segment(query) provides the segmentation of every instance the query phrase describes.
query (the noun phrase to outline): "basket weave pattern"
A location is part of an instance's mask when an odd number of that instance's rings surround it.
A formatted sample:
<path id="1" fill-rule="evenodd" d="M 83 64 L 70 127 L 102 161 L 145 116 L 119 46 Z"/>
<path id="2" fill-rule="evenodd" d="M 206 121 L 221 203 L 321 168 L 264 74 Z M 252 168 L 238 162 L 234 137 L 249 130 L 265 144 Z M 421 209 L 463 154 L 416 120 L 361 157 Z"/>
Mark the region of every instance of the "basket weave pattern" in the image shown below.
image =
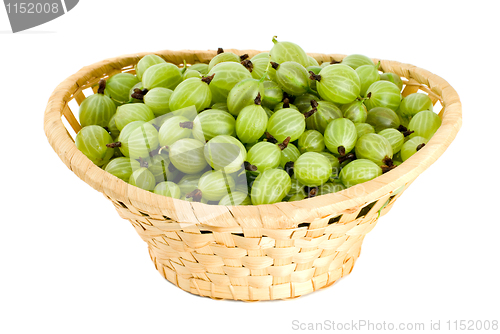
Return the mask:
<path id="1" fill-rule="evenodd" d="M 73 98 L 80 104 L 85 98 L 83 91 L 96 85 L 99 80 L 121 72 L 134 72 L 133 67 L 145 53 L 109 59 L 84 68 L 58 86 L 49 100 L 44 119 L 45 131 L 50 143 L 63 162 L 84 181 L 100 192 L 113 203 L 120 216 L 130 222 L 140 236 L 148 245 L 150 256 L 161 275 L 184 290 L 198 295 L 216 298 L 250 301 L 294 298 L 330 285 L 350 273 L 360 253 L 362 241 L 367 233 L 373 229 L 379 217 L 387 212 L 415 178 L 441 155 L 455 137 L 461 125 L 461 105 L 457 93 L 445 80 L 427 71 L 408 64 L 382 60 L 380 68 L 385 72 L 393 72 L 406 79 L 403 97 L 419 90 L 426 92 L 436 104 L 438 100 L 443 107 L 440 113 L 443 122 L 441 127 L 423 149 L 395 169 L 376 179 L 341 192 L 295 202 L 267 205 L 226 207 L 187 202 L 161 196 L 131 186 L 96 166 L 77 149 L 71 136 L 62 121 L 62 116 L 76 133 L 81 127 L 68 104 Z M 203 62 L 207 64 L 216 53 L 212 51 L 164 51 L 155 53 L 174 64 Z M 343 55 L 309 54 L 320 62 L 343 59 Z M 226 50 L 238 54 L 256 55 L 256 50 Z"/>

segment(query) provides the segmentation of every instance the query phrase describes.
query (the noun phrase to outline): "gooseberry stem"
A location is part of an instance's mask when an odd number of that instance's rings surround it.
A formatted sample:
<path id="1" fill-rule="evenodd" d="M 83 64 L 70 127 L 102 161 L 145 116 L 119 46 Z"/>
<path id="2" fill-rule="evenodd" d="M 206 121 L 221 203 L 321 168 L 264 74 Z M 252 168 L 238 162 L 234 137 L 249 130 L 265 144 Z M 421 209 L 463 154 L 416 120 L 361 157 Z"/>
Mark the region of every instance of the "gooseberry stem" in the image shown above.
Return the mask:
<path id="1" fill-rule="evenodd" d="M 244 161 L 244 164 L 245 170 L 252 171 L 256 171 L 258 170 L 257 166 L 251 164 L 247 161 Z"/>
<path id="2" fill-rule="evenodd" d="M 106 80 L 104 79 L 100 79 L 99 84 L 99 86 L 97 92 L 99 94 L 104 94 L 105 89 L 106 85 Z"/>
<path id="3" fill-rule="evenodd" d="M 258 93 L 255 99 L 254 98 L 254 103 L 257 105 L 261 105 L 261 103 L 262 101 L 260 92 L 258 92 Z"/>
<path id="4" fill-rule="evenodd" d="M 186 193 L 186 198 L 191 198 L 196 202 L 200 202 L 202 198 L 202 191 L 200 189 L 196 189 L 191 192 L 187 194 Z"/>
<path id="5" fill-rule="evenodd" d="M 264 133 L 266 134 L 267 141 L 271 143 L 277 144 L 279 142 L 268 132 Z"/>
<path id="6" fill-rule="evenodd" d="M 312 187 L 304 186 L 304 190 L 305 190 L 307 194 L 306 198 L 310 198 L 315 197 L 318 191 L 318 187 Z"/>
<path id="7" fill-rule="evenodd" d="M 355 154 L 351 152 L 344 156 L 339 157 L 338 159 L 339 163 L 342 163 L 347 160 L 352 160 L 356 159 L 356 158 Z"/>
<path id="8" fill-rule="evenodd" d="M 340 155 L 341 156 L 345 156 L 346 151 L 344 146 L 339 146 L 337 149 L 337 150 Z"/>
<path id="9" fill-rule="evenodd" d="M 304 116 L 306 119 L 313 115 L 317 110 L 317 108 L 313 107 L 311 110 L 305 113 L 304 112 Z"/>
<path id="10" fill-rule="evenodd" d="M 387 156 L 382 160 L 385 165 L 383 165 L 381 166 L 383 174 L 384 173 L 385 173 L 397 167 L 397 166 L 393 164 L 393 160 Z"/>
<path id="11" fill-rule="evenodd" d="M 106 147 L 111 148 L 121 147 L 122 145 L 122 143 L 118 141 L 119 142 L 110 143 L 106 144 Z"/>
<path id="12" fill-rule="evenodd" d="M 278 70 L 278 69 L 280 65 L 281 64 L 279 64 L 275 62 L 270 62 L 272 67 L 274 68 L 272 69 Z"/>
<path id="13" fill-rule="evenodd" d="M 285 92 L 283 92 L 283 97 L 282 102 L 285 102 L 285 99 L 288 99 L 288 102 L 293 104 L 293 103 L 295 99 L 295 97 Z"/>
<path id="14" fill-rule="evenodd" d="M 285 97 L 283 100 L 283 108 L 290 108 L 290 102 L 288 97 Z"/>
<path id="15" fill-rule="evenodd" d="M 224 52 L 223 48 L 221 48 L 219 47 L 217 51 L 217 55 L 223 53 L 224 53 Z"/>
<path id="16" fill-rule="evenodd" d="M 248 54 L 244 54 L 240 56 L 240 60 L 243 61 L 247 59 L 248 57 L 249 59 L 249 55 Z"/>
<path id="17" fill-rule="evenodd" d="M 418 151 L 424 147 L 425 145 L 425 143 L 422 143 L 418 145 L 416 149 L 416 151 Z"/>
<path id="18" fill-rule="evenodd" d="M 269 54 L 269 60 L 264 73 L 259 82 L 259 83 L 263 83 L 267 77 L 268 72 L 271 61 L 271 57 Z"/>
<path id="19" fill-rule="evenodd" d="M 278 43 L 277 38 L 277 36 L 273 36 L 272 41 L 275 45 L 276 44 Z"/>
<path id="20" fill-rule="evenodd" d="M 195 124 L 191 121 L 187 121 L 185 122 L 180 122 L 179 125 L 181 128 L 192 129 L 193 129 L 193 124 Z"/>
<path id="21" fill-rule="evenodd" d="M 254 71 L 253 70 L 253 63 L 248 59 L 244 59 L 246 60 L 241 61 L 241 64 L 250 72 Z"/>
<path id="22" fill-rule="evenodd" d="M 167 149 L 168 151 L 169 147 L 170 146 L 163 146 L 162 148 L 161 146 L 158 152 L 158 154 L 162 154 L 161 153 L 163 149 Z"/>
<path id="23" fill-rule="evenodd" d="M 278 147 L 282 150 L 286 149 L 291 139 L 291 137 L 289 136 L 280 144 L 278 144 Z"/>
<path id="24" fill-rule="evenodd" d="M 200 80 L 208 84 L 210 84 L 213 79 L 215 75 L 215 73 L 210 76 L 204 77 Z"/>
<path id="25" fill-rule="evenodd" d="M 310 77 L 308 77 L 312 80 L 315 80 L 319 82 L 321 81 L 321 75 L 318 74 L 318 75 L 313 72 L 314 71 L 309 71 Z"/>
<path id="26" fill-rule="evenodd" d="M 142 90 L 138 88 L 135 88 L 134 91 L 134 93 L 132 93 L 131 97 L 139 100 L 143 100 L 145 95 L 147 94 L 148 90 L 149 89 L 144 89 Z"/>
<path id="27" fill-rule="evenodd" d="M 413 133 L 415 132 L 413 131 L 408 130 L 405 126 L 401 125 L 400 125 L 397 130 L 401 132 L 404 136 L 405 137 L 406 137 L 412 134 Z"/>

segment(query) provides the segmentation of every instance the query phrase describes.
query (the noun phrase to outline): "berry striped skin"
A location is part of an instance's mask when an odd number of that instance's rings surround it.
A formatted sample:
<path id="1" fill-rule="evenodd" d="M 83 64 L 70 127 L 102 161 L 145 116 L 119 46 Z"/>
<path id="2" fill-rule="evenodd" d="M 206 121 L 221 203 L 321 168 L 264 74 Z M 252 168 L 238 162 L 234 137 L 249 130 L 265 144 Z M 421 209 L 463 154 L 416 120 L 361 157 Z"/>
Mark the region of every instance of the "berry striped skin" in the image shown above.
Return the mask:
<path id="1" fill-rule="evenodd" d="M 267 204 L 271 204 L 279 202 L 283 199 L 290 190 L 291 186 L 291 180 L 289 175 L 282 169 L 269 169 L 259 174 L 259 175 L 254 182 L 251 191 L 251 200 L 253 205 Z"/>
<path id="2" fill-rule="evenodd" d="M 298 142 L 298 147 L 301 153 L 310 152 L 320 152 L 324 151 L 325 147 L 324 139 L 322 134 L 318 131 L 314 130 L 307 130 L 299 137 Z"/>
<path id="3" fill-rule="evenodd" d="M 344 105 L 343 105 L 341 109 L 344 117 L 349 119 L 354 123 L 364 123 L 366 120 L 368 114 L 367 109 L 363 102 L 364 101 L 354 101 L 354 102 Z"/>
<path id="4" fill-rule="evenodd" d="M 144 104 L 148 106 L 152 111 L 156 117 L 169 113 L 171 111 L 169 105 L 170 98 L 173 93 L 173 91 L 169 89 L 161 87 L 157 87 L 147 92 L 147 93 L 144 97 Z"/>
<path id="5" fill-rule="evenodd" d="M 179 186 L 181 193 L 182 196 L 193 191 L 197 189 L 199 180 L 203 173 L 198 173 L 194 174 L 185 174 L 177 184 Z"/>
<path id="6" fill-rule="evenodd" d="M 312 130 L 316 130 L 322 133 L 324 133 L 328 125 L 331 121 L 335 119 L 342 118 L 342 112 L 334 103 L 326 101 L 319 101 L 316 108 L 317 110 L 314 114 L 306 119 L 306 125 L 308 129 Z M 304 111 L 308 112 L 312 110 L 312 107 L 310 107 Z"/>
<path id="7" fill-rule="evenodd" d="M 132 186 L 135 186 L 145 190 L 152 191 L 155 187 L 155 183 L 156 185 L 155 179 L 153 175 L 147 168 L 143 167 L 141 167 L 133 172 L 130 177 L 129 182 Z"/>
<path id="8" fill-rule="evenodd" d="M 403 117 L 410 119 L 414 116 L 421 111 L 426 110 L 433 111 L 433 105 L 432 101 L 427 94 L 419 93 L 414 93 L 405 97 L 401 102 L 398 112 Z"/>
<path id="9" fill-rule="evenodd" d="M 335 103 L 346 104 L 354 101 L 360 94 L 361 85 L 357 72 L 348 66 L 340 64 L 333 64 L 335 65 L 328 66 L 322 69 L 318 75 L 322 78 L 316 83 L 316 87 L 319 94 L 323 99 Z"/>
<path id="10" fill-rule="evenodd" d="M 268 117 L 265 110 L 259 105 L 254 104 L 246 107 L 242 109 L 237 118 L 236 123 L 236 133 L 238 137 L 242 143 L 252 143 L 257 141 L 264 133 L 267 127 Z"/>
<path id="11" fill-rule="evenodd" d="M 180 83 L 174 90 L 170 97 L 169 106 L 172 111 L 183 109 L 191 106 L 195 106 L 197 112 L 199 112 L 210 106 L 212 101 L 212 94 L 209 85 L 201 79 L 197 78 L 189 78 Z"/>
<path id="12" fill-rule="evenodd" d="M 133 159 L 143 158 L 144 159 L 149 159 L 149 153 L 157 149 L 159 145 L 158 136 L 158 132 L 154 126 L 148 123 L 144 123 L 139 125 L 136 129 L 134 129 L 128 138 L 126 144 L 128 148 L 129 157 Z"/>
<path id="13" fill-rule="evenodd" d="M 202 78 L 202 74 L 199 72 L 194 70 L 190 70 L 189 68 L 184 72 L 183 77 L 183 81 L 190 78 L 197 78 L 201 79 Z"/>
<path id="14" fill-rule="evenodd" d="M 319 186 L 328 181 L 332 173 L 332 166 L 328 158 L 321 154 L 316 152 L 306 152 L 300 156 L 294 164 L 293 168 L 295 177 L 303 184 L 306 186 L 312 187 Z"/>
<path id="15" fill-rule="evenodd" d="M 355 70 L 359 67 L 365 65 L 369 65 L 374 66 L 374 64 L 372 60 L 366 56 L 358 54 L 352 54 L 347 56 L 342 60 L 341 64 L 349 66 Z"/>
<path id="16" fill-rule="evenodd" d="M 276 80 L 275 80 L 283 91 L 291 95 L 298 96 L 310 91 L 310 82 L 309 75 L 305 67 L 298 63 L 293 61 L 288 61 L 280 64 L 272 63 L 278 65 L 276 72 Z"/>
<path id="17" fill-rule="evenodd" d="M 281 150 L 280 166 L 283 168 L 285 167 L 285 164 L 291 161 L 294 162 L 298 159 L 301 154 L 298 148 L 294 145 L 290 143 L 289 143 L 285 149 Z"/>
<path id="18" fill-rule="evenodd" d="M 184 173 L 189 174 L 195 174 L 203 170 L 207 165 L 203 152 L 204 145 L 205 144 L 195 139 L 189 138 L 184 138 L 177 141 L 170 146 L 169 156 L 172 164 L 179 170 Z"/>
<path id="19" fill-rule="evenodd" d="M 301 136 L 305 129 L 306 124 L 304 115 L 297 110 L 289 108 L 285 108 L 277 111 L 270 117 L 267 125 L 267 131 L 275 138 L 280 142 L 282 142 L 289 136 L 291 137 L 290 141 L 292 142 L 296 140 Z"/>
<path id="20" fill-rule="evenodd" d="M 427 144 L 428 140 L 423 137 L 417 136 L 410 139 L 404 143 L 402 148 L 400 152 L 402 161 L 404 162 L 424 146 Z"/>
<path id="21" fill-rule="evenodd" d="M 107 126 L 110 133 L 113 139 L 118 137 L 120 133 L 120 129 L 119 131 L 116 125 L 115 116 L 117 114 L 114 114 L 111 118 Z"/>
<path id="22" fill-rule="evenodd" d="M 265 88 L 263 82 L 252 78 L 248 78 L 250 79 L 245 79 L 237 83 L 231 90 L 228 95 L 227 100 L 227 106 L 231 114 L 237 117 L 241 110 L 247 106 L 254 105 L 254 101 L 256 97 L 260 94 L 260 96 L 264 96 Z"/>
<path id="23" fill-rule="evenodd" d="M 250 198 L 246 192 L 243 192 L 235 191 L 226 195 L 220 200 L 218 204 L 221 205 L 229 206 L 244 205 L 251 205 L 252 203 Z"/>
<path id="24" fill-rule="evenodd" d="M 220 135 L 213 138 L 206 143 L 204 150 L 204 156 L 209 165 L 216 170 L 223 170 L 228 174 L 236 172 L 242 169 L 243 164 L 247 157 L 247 151 L 241 142 L 237 139 L 231 136 L 224 135 Z"/>
<path id="25" fill-rule="evenodd" d="M 355 185 L 365 182 L 369 181 L 381 175 L 382 175 L 382 169 L 377 164 L 370 160 L 366 159 L 356 159 L 345 166 L 341 171 L 339 177 L 343 185 L 348 188 Z"/>
<path id="26" fill-rule="evenodd" d="M 278 104 L 282 102 L 283 98 L 283 92 L 279 85 L 273 81 L 267 80 L 263 82 L 264 90 L 262 102 L 262 105 L 271 109 L 274 109 Z"/>
<path id="27" fill-rule="evenodd" d="M 178 176 L 180 172 L 176 169 L 171 166 L 170 160 L 165 152 L 161 154 L 154 155 L 151 159 L 147 160 L 148 164 L 148 170 L 153 174 L 155 178 L 157 183 L 166 181 L 170 181 L 174 180 Z"/>
<path id="28" fill-rule="evenodd" d="M 133 132 L 137 129 L 141 127 L 141 125 L 146 124 L 146 122 L 142 121 L 135 121 L 126 125 L 120 133 L 117 139 L 117 141 L 121 143 L 122 144 L 118 147 L 121 152 L 125 157 L 129 157 L 129 153 L 128 144 L 129 138 Z"/>
<path id="29" fill-rule="evenodd" d="M 292 104 L 288 102 L 279 102 L 274 108 L 274 112 L 277 112 L 278 110 L 285 109 L 293 109 L 299 111 L 298 107 L 293 104 Z"/>
<path id="30" fill-rule="evenodd" d="M 408 125 L 408 129 L 415 132 L 409 136 L 412 138 L 418 136 L 426 138 L 427 140 L 431 140 L 430 139 L 441 125 L 442 121 L 438 115 L 432 111 L 425 110 L 416 114 L 410 121 Z"/>
<path id="31" fill-rule="evenodd" d="M 397 75 L 393 73 L 381 73 L 380 76 L 380 80 L 388 81 L 394 83 L 399 89 L 401 91 L 403 87 L 403 83 L 400 77 Z"/>
<path id="32" fill-rule="evenodd" d="M 253 69 L 251 73 L 251 74 L 254 79 L 258 79 L 260 80 L 263 76 L 267 77 L 266 73 L 266 69 L 268 71 L 276 71 L 271 67 L 268 68 L 269 58 L 270 57 L 262 57 L 255 60 L 252 59 L 251 61 L 253 65 Z"/>
<path id="33" fill-rule="evenodd" d="M 355 126 L 353 122 L 348 119 L 344 118 L 340 118 L 334 120 L 329 123 L 325 131 L 324 136 L 325 145 L 332 154 L 337 157 L 342 156 L 342 147 L 345 154 L 349 153 L 355 146 L 357 139 L 357 131 Z M 340 147 L 341 152 L 338 151 Z"/>
<path id="34" fill-rule="evenodd" d="M 138 78 L 140 82 L 144 73 L 149 67 L 153 66 L 153 65 L 166 63 L 166 61 L 162 58 L 156 55 L 152 54 L 144 56 L 137 64 L 136 67 L 136 72 L 137 78 Z"/>
<path id="35" fill-rule="evenodd" d="M 393 128 L 397 129 L 400 125 L 400 121 L 398 115 L 392 110 L 388 108 L 382 107 L 377 107 L 370 109 L 367 115 L 366 123 L 370 124 L 374 127 L 376 132 L 379 132 L 385 129 L 389 128 Z"/>
<path id="36" fill-rule="evenodd" d="M 319 102 L 323 102 L 325 101 L 320 101 L 320 98 L 316 95 L 309 93 L 305 93 L 295 98 L 294 103 L 294 104 L 298 109 L 300 112 L 304 113 L 309 110 L 311 109 L 311 101 L 319 101 L 318 103 L 319 105 Z"/>
<path id="37" fill-rule="evenodd" d="M 235 190 L 235 182 L 232 176 L 225 173 L 219 170 L 220 171 L 208 171 L 201 176 L 198 183 L 198 189 L 202 192 L 202 197 L 208 201 L 219 201 L 225 196 Z"/>
<path id="38" fill-rule="evenodd" d="M 116 126 L 121 132 L 125 126 L 130 123 L 136 121 L 140 121 L 149 122 L 155 118 L 154 114 L 149 107 L 142 103 L 132 103 L 128 104 L 125 104 L 117 108 L 115 116 L 115 120 Z"/>
<path id="39" fill-rule="evenodd" d="M 362 135 L 369 133 L 375 133 L 375 130 L 373 126 L 367 123 L 356 123 L 355 126 L 357 132 L 357 136 L 358 140 Z"/>
<path id="40" fill-rule="evenodd" d="M 81 129 L 78 133 L 75 139 L 76 147 L 93 162 L 96 166 L 102 166 L 109 162 L 114 153 L 114 149 L 106 146 L 106 144 L 112 143 L 112 139 L 108 132 L 102 127 L 95 125 L 91 125 Z"/>
<path id="41" fill-rule="evenodd" d="M 315 66 L 319 67 L 319 65 L 318 61 L 314 58 L 310 56 L 308 56 L 309 62 L 308 66 Z"/>
<path id="42" fill-rule="evenodd" d="M 340 171 L 340 164 L 338 158 L 328 152 L 317 152 L 324 156 L 330 161 L 332 168 L 332 173 L 330 177 L 331 178 L 337 178 Z"/>
<path id="43" fill-rule="evenodd" d="M 106 85 L 105 94 L 119 105 L 130 102 L 130 89 L 140 81 L 136 76 L 129 73 L 119 73 L 114 75 L 107 80 Z"/>
<path id="44" fill-rule="evenodd" d="M 116 111 L 116 106 L 114 102 L 107 96 L 103 94 L 93 94 L 85 99 L 80 106 L 79 111 L 79 118 L 81 126 L 84 127 L 91 125 L 98 125 L 102 127 L 106 127 L 109 123 Z"/>
<path id="45" fill-rule="evenodd" d="M 130 177 L 133 172 L 134 171 L 140 168 L 140 163 L 136 160 L 125 157 L 119 157 L 111 160 L 106 166 L 105 171 L 113 175 L 126 182 L 129 182 Z"/>
<path id="46" fill-rule="evenodd" d="M 174 198 L 179 199 L 181 195 L 179 186 L 176 184 L 172 182 L 168 181 L 164 182 L 161 182 L 156 185 L 153 192 L 160 195 Z"/>
<path id="47" fill-rule="evenodd" d="M 274 44 L 272 48 L 269 52 L 271 56 L 271 61 L 275 62 L 279 64 L 283 63 L 287 61 L 293 61 L 298 63 L 304 67 L 309 66 L 310 61 L 305 51 L 298 45 L 294 43 L 285 41 L 283 42 L 279 42 L 273 37 L 273 42 Z"/>
<path id="48" fill-rule="evenodd" d="M 208 74 L 208 64 L 201 63 L 197 63 L 192 65 L 187 69 L 191 70 L 194 70 L 199 72 L 200 74 L 204 76 Z"/>
<path id="49" fill-rule="evenodd" d="M 201 142 L 205 142 L 219 135 L 228 135 L 233 136 L 236 132 L 236 122 L 233 116 L 226 111 L 214 109 L 210 109 L 198 114 L 193 122 L 193 137 Z"/>
<path id="50" fill-rule="evenodd" d="M 404 135 L 399 131 L 395 129 L 391 128 L 381 130 L 378 134 L 382 136 L 388 140 L 391 145 L 393 153 L 394 154 L 395 154 L 400 151 L 404 143 L 405 139 Z"/>
<path id="51" fill-rule="evenodd" d="M 256 166 L 258 171 L 262 172 L 268 169 L 272 169 L 277 167 L 280 165 L 281 157 L 281 149 L 275 144 L 268 142 L 263 141 L 256 144 L 248 151 L 247 160 L 250 164 Z"/>
<path id="52" fill-rule="evenodd" d="M 259 59 L 269 59 L 269 52 L 263 52 L 259 53 L 252 57 L 250 60 L 253 62 Z"/>
<path id="53" fill-rule="evenodd" d="M 248 79 L 252 77 L 250 73 L 244 66 L 239 63 L 233 62 L 223 62 L 214 67 L 209 71 L 208 76 L 215 75 L 209 86 L 212 94 L 212 101 L 216 103 L 219 102 L 226 103 L 229 93 L 234 86 L 239 82 L 244 79 Z"/>
<path id="54" fill-rule="evenodd" d="M 356 157 L 359 159 L 367 159 L 375 162 L 378 166 L 389 165 L 393 162 L 388 163 L 392 159 L 393 155 L 392 147 L 389 141 L 384 137 L 378 134 L 365 134 L 357 140 L 355 148 Z"/>
<path id="55" fill-rule="evenodd" d="M 179 68 L 173 64 L 169 63 L 162 63 L 151 66 L 144 73 L 142 77 L 142 81 L 144 88 L 150 90 L 157 87 L 162 87 L 173 90 L 177 87 L 176 86 L 182 82 L 182 76 L 181 72 Z"/>
<path id="56" fill-rule="evenodd" d="M 361 86 L 360 93 L 361 96 L 366 96 L 367 88 L 368 90 L 369 86 L 375 82 L 380 80 L 380 76 L 378 70 L 378 65 L 373 65 L 369 64 L 371 65 L 363 65 L 356 68 L 355 70 L 359 77 Z"/>
<path id="57" fill-rule="evenodd" d="M 387 81 L 377 81 L 368 88 L 366 96 L 370 97 L 364 101 L 366 106 L 369 111 L 376 107 L 383 107 L 391 109 L 396 112 L 401 102 L 402 97 L 400 91 L 399 87 L 391 82 Z"/>
<path id="58" fill-rule="evenodd" d="M 180 126 L 186 122 L 190 122 L 188 118 L 181 116 L 173 116 L 166 119 L 159 129 L 159 143 L 161 147 L 173 145 L 178 139 L 187 138 L 191 137 L 192 132 L 191 128 Z M 204 142 L 204 140 L 199 140 L 200 142 Z"/>
<path id="59" fill-rule="evenodd" d="M 220 63 L 225 62 L 233 62 L 240 63 L 240 56 L 237 55 L 231 52 L 223 52 L 213 57 L 208 65 L 208 71 L 209 71 L 215 66 Z"/>

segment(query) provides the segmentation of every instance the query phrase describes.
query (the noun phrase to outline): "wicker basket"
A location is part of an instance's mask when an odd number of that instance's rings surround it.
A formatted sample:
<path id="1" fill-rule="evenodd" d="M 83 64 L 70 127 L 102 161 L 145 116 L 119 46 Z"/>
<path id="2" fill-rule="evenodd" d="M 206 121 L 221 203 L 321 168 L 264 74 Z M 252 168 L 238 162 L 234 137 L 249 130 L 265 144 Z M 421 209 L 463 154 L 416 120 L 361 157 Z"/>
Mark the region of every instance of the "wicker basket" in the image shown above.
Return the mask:
<path id="1" fill-rule="evenodd" d="M 396 200 L 411 183 L 442 154 L 455 137 L 461 125 L 461 103 L 455 90 L 443 79 L 427 71 L 408 64 L 382 60 L 380 67 L 382 71 L 396 73 L 404 79 L 404 96 L 419 90 L 427 93 L 435 103 L 440 102 L 443 107 L 439 113 L 443 124 L 425 147 L 397 168 L 375 179 L 340 192 L 295 202 L 282 202 L 270 205 L 246 206 L 219 206 L 188 202 L 161 196 L 132 186 L 99 168 L 76 148 L 70 131 L 78 132 L 81 128 L 68 103 L 74 99 L 80 104 L 89 88 L 95 86 L 99 80 L 121 72 L 134 72 L 134 66 L 145 53 L 112 58 L 83 68 L 60 84 L 50 97 L 44 119 L 45 132 L 52 147 L 66 165 L 79 177 L 111 201 L 121 217 L 128 220 L 148 245 L 151 259 L 162 276 L 182 289 L 191 293 L 212 298 L 251 301 L 294 298 L 331 285 L 350 272 L 360 253 L 361 245 L 366 234 L 373 229 L 379 217 L 389 211 Z M 161 51 L 156 54 L 175 64 L 203 62 L 208 63 L 216 51 Z M 343 59 L 343 55 L 309 54 L 320 62 Z M 256 50 L 226 50 L 240 54 L 256 55 Z"/>

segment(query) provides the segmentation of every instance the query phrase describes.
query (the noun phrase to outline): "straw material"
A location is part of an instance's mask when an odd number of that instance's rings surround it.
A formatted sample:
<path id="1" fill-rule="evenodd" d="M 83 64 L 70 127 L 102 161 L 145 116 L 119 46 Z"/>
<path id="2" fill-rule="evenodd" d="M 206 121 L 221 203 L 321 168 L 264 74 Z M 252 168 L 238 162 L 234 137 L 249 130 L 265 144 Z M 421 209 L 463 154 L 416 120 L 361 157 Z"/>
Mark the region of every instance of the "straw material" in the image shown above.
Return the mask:
<path id="1" fill-rule="evenodd" d="M 63 117 L 76 134 L 81 128 L 68 103 L 74 99 L 80 104 L 85 98 L 84 91 L 96 85 L 101 78 L 106 78 L 120 72 L 134 73 L 134 66 L 146 53 L 109 59 L 83 68 L 60 84 L 50 97 L 45 114 L 44 126 L 49 142 L 64 163 L 79 177 L 111 201 L 121 217 L 128 220 L 148 245 L 151 258 L 162 276 L 182 289 L 194 294 L 215 298 L 251 301 L 294 298 L 333 284 L 342 277 L 350 273 L 360 253 L 361 245 L 366 234 L 373 229 L 379 217 L 388 212 L 397 199 L 411 183 L 443 153 L 455 137 L 461 125 L 461 103 L 455 90 L 442 78 L 418 67 L 393 61 L 381 60 L 380 69 L 385 72 L 393 72 L 404 78 L 404 96 L 420 90 L 428 94 L 435 104 L 438 100 L 443 107 L 440 113 L 442 125 L 425 147 L 395 169 L 373 180 L 336 193 L 294 202 L 282 202 L 270 205 L 248 206 L 218 206 L 188 202 L 161 196 L 132 186 L 99 168 L 77 149 L 69 132 L 62 121 Z M 182 66 L 184 60 L 189 64 L 208 63 L 216 51 L 166 51 L 155 52 L 167 61 Z M 335 54 L 328 55 L 311 53 L 319 63 L 332 60 L 341 61 L 344 56 Z M 254 50 L 225 50 L 239 54 L 248 53 L 251 57 L 259 52 Z"/>

